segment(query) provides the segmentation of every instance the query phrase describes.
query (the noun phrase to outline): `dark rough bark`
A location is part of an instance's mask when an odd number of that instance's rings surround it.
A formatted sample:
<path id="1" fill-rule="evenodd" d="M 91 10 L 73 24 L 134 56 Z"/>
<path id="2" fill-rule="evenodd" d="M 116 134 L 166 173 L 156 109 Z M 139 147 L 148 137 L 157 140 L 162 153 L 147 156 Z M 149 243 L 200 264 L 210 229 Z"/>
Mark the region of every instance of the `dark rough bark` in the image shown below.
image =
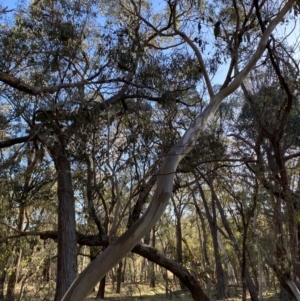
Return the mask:
<path id="1" fill-rule="evenodd" d="M 196 277 L 189 272 L 188 269 L 171 259 L 167 258 L 165 255 L 154 248 L 144 244 L 138 244 L 130 251 L 141 256 L 155 263 L 171 272 L 181 280 L 191 293 L 192 296 L 195 301 L 211 301 L 206 295 Z M 81 245 L 94 246 L 108 246 L 109 242 L 109 237 L 106 235 L 90 236 L 78 234 L 77 235 L 78 238 L 77 243 Z M 49 238 L 53 239 L 57 239 L 57 232 L 53 232 L 49 231 L 44 233 L 40 235 L 41 239 L 45 239 Z"/>
<path id="2" fill-rule="evenodd" d="M 67 156 L 63 134 L 59 136 L 59 141 L 51 151 L 52 158 L 53 158 L 57 172 L 57 184 L 58 206 L 58 243 L 57 276 L 55 301 L 60 301 L 77 276 L 77 243 L 75 217 L 75 202 L 72 184 L 70 162 Z"/>

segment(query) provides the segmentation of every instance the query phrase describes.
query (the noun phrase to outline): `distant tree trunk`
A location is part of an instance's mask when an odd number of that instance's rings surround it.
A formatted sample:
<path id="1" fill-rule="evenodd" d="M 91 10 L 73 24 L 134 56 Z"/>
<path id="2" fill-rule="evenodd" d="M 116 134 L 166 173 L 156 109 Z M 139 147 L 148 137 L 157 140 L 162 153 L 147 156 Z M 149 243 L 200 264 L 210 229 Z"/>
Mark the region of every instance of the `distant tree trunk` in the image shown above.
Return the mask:
<path id="1" fill-rule="evenodd" d="M 286 284 L 286 280 L 290 279 L 290 271 L 286 264 L 287 252 L 286 248 L 285 248 L 283 224 L 282 220 L 283 220 L 281 208 L 282 202 L 280 199 L 273 196 L 274 204 L 274 227 L 276 230 L 277 237 L 276 242 L 276 254 L 277 268 L 273 266 L 275 273 L 280 283 L 280 301 L 287 301 L 294 300 L 293 294 L 289 290 Z"/>
<path id="2" fill-rule="evenodd" d="M 16 255 L 13 262 L 13 269 L 8 279 L 7 288 L 6 298 L 9 300 L 14 300 L 15 288 L 16 285 L 18 280 L 21 262 L 22 256 L 22 250 L 20 246 L 16 247 L 15 252 Z M 23 226 L 25 214 L 25 207 L 23 203 L 21 201 L 20 209 L 19 210 L 17 230 L 21 231 L 23 230 Z"/>
<path id="3" fill-rule="evenodd" d="M 197 220 L 197 225 L 199 238 L 200 246 L 200 251 L 201 249 L 204 256 L 203 257 L 203 267 L 206 268 L 210 267 L 210 263 L 207 250 L 208 243 L 207 242 L 207 234 L 204 217 L 197 203 L 196 197 L 194 191 L 192 194 L 194 206 L 195 206 L 197 214 L 199 217 L 201 225 L 201 231 Z M 211 279 L 210 275 L 205 279 L 206 285 L 206 289 L 208 298 L 211 299 Z M 201 232 L 203 236 L 203 241 L 202 243 L 201 236 Z"/>
<path id="4" fill-rule="evenodd" d="M 7 272 L 5 271 L 7 270 L 3 270 L 1 273 L 0 278 L 0 300 L 4 299 L 4 286 Z"/>
<path id="5" fill-rule="evenodd" d="M 242 257 L 241 251 L 238 245 L 234 235 L 231 229 L 223 209 L 220 203 L 218 198 L 215 195 L 216 204 L 218 208 L 222 221 L 223 225 L 227 232 L 227 233 L 233 244 L 234 249 L 239 259 L 243 258 Z M 251 298 L 252 301 L 259 301 L 258 297 L 258 293 L 251 277 L 247 266 L 243 267 L 245 268 L 244 274 L 247 285 Z M 240 261 L 240 266 L 241 264 L 241 260 L 238 261 Z"/>
<path id="6" fill-rule="evenodd" d="M 147 273 L 148 271 L 149 265 L 147 263 L 147 259 L 145 258 L 143 258 L 141 262 L 140 269 L 140 282 L 146 282 L 148 277 Z M 150 230 L 144 237 L 143 242 L 144 240 L 144 244 L 149 245 L 150 241 Z"/>
<path id="7" fill-rule="evenodd" d="M 132 281 L 134 283 L 136 283 L 137 279 L 137 271 L 136 262 L 132 256 L 132 268 L 133 266 Z"/>
<path id="8" fill-rule="evenodd" d="M 178 263 L 182 264 L 183 260 L 182 251 L 182 234 L 181 221 L 181 217 L 178 217 L 176 223 L 176 251 L 177 259 Z M 180 289 L 183 290 L 185 287 L 182 281 L 179 281 L 180 285 Z"/>
<path id="9" fill-rule="evenodd" d="M 99 286 L 96 298 L 104 299 L 105 297 L 106 280 L 106 276 L 100 280 Z M 94 260 L 96 258 L 99 251 L 98 249 L 92 248 L 91 254 L 92 256 L 91 260 Z M 102 249 L 102 251 L 106 249 L 105 245 Z"/>
<path id="10" fill-rule="evenodd" d="M 205 209 L 211 233 L 213 244 L 215 263 L 217 282 L 217 298 L 221 299 L 225 299 L 227 296 L 227 282 L 224 271 L 222 265 L 218 242 L 218 233 L 216 215 L 216 213 L 215 202 L 214 197 L 212 192 L 211 195 L 212 201 L 211 199 L 212 215 L 210 212 L 205 195 L 200 185 L 199 186 L 201 195 Z"/>
<path id="11" fill-rule="evenodd" d="M 72 184 L 70 162 L 67 155 L 65 138 L 63 134 L 58 135 L 59 140 L 50 151 L 55 164 L 55 166 L 57 173 L 57 184 L 58 206 L 58 240 L 57 273 L 56 288 L 55 301 L 60 301 L 77 276 L 77 243 L 75 217 L 75 202 Z"/>
<path id="12" fill-rule="evenodd" d="M 116 293 L 120 293 L 121 289 L 121 285 L 122 273 L 122 266 L 123 264 L 121 260 L 118 265 L 117 272 L 117 280 Z"/>
<path id="13" fill-rule="evenodd" d="M 133 273 L 132 266 L 130 262 L 128 262 L 128 269 L 130 281 L 132 284 L 133 280 Z"/>
<path id="14" fill-rule="evenodd" d="M 222 252 L 223 256 L 225 259 L 227 267 L 227 270 L 230 277 L 231 283 L 235 284 L 236 285 L 238 284 L 237 281 L 233 267 L 230 261 L 229 257 L 221 239 L 221 238 L 218 231 L 218 243 L 219 247 Z"/>
<path id="15" fill-rule="evenodd" d="M 17 283 L 19 275 L 21 261 L 22 255 L 22 249 L 19 247 L 17 247 L 15 251 L 16 255 L 16 256 L 13 262 L 13 270 L 11 274 L 8 279 L 6 299 L 10 300 L 14 300 L 15 292 L 15 287 Z"/>
<path id="16" fill-rule="evenodd" d="M 147 259 L 143 258 L 139 266 L 140 267 L 139 270 L 140 270 L 139 279 L 140 282 L 144 282 L 144 277 L 146 266 L 146 260 Z"/>
<path id="17" fill-rule="evenodd" d="M 227 281 L 222 265 L 221 258 L 217 241 L 217 231 L 213 231 L 212 234 L 214 250 L 214 254 L 216 267 L 217 285 L 217 297 L 221 299 L 225 299 L 227 296 Z M 217 228 L 213 229 L 216 230 L 216 229 Z"/>
<path id="18" fill-rule="evenodd" d="M 114 269 L 111 270 L 112 285 L 112 289 L 115 290 L 116 274 L 115 276 Z"/>
<path id="19" fill-rule="evenodd" d="M 150 288 L 155 288 L 155 275 L 154 266 L 154 262 L 150 262 L 149 265 L 150 273 L 149 271 L 150 283 Z M 155 227 L 153 227 L 152 232 L 152 247 L 155 248 Z"/>
<path id="20" fill-rule="evenodd" d="M 245 279 L 246 259 L 246 245 L 247 235 L 248 223 L 246 226 L 244 223 L 244 230 L 242 244 L 242 252 L 241 269 L 242 289 L 242 300 L 245 301 L 246 301 L 247 289 L 247 284 Z"/>
<path id="21" fill-rule="evenodd" d="M 200 209 L 196 203 L 194 203 L 196 207 L 196 211 L 199 217 L 201 225 L 201 230 L 199 225 L 197 222 L 198 232 L 199 236 L 200 248 L 202 251 L 204 256 L 203 257 L 203 266 L 205 267 L 209 267 L 210 265 L 210 263 L 207 250 L 208 243 L 207 242 L 207 234 L 206 229 L 205 222 L 204 218 Z M 202 232 L 203 237 L 203 241 L 202 243 L 201 237 L 201 233 Z"/>
<path id="22" fill-rule="evenodd" d="M 104 299 L 105 297 L 105 293 L 106 279 L 106 275 L 105 277 L 101 279 L 99 286 L 98 292 L 96 298 Z"/>
<path id="23" fill-rule="evenodd" d="M 168 273 L 167 269 L 166 269 L 162 271 L 163 277 L 165 281 L 165 291 L 166 297 L 168 296 L 169 292 L 169 286 L 168 277 Z"/>
<path id="24" fill-rule="evenodd" d="M 239 259 L 243 258 L 242 257 L 241 251 L 230 226 L 226 216 L 223 208 L 216 193 L 215 193 L 213 185 L 210 185 L 210 188 L 214 197 L 214 200 L 219 212 L 222 222 L 223 225 L 229 237 L 232 242 L 233 247 Z M 259 301 L 258 297 L 258 293 L 251 277 L 247 266 L 245 268 L 245 279 L 251 298 L 252 301 Z M 201 192 L 201 187 L 198 183 L 199 189 Z M 241 264 L 241 260 L 239 260 L 240 266 Z M 210 184 L 212 183 L 207 183 Z"/>
<path id="25" fill-rule="evenodd" d="M 121 282 L 124 283 L 125 281 L 125 276 L 127 264 L 127 257 L 124 258 L 124 263 L 123 267 L 122 274 Z"/>
<path id="26" fill-rule="evenodd" d="M 50 258 L 46 258 L 44 261 L 42 272 L 43 280 L 45 282 L 49 282 L 50 278 L 50 265 L 51 263 Z"/>
<path id="27" fill-rule="evenodd" d="M 180 202 L 177 206 L 173 197 L 171 197 L 172 203 L 173 201 L 174 211 L 176 219 L 175 231 L 176 235 L 176 259 L 179 264 L 182 264 L 183 260 L 182 251 L 182 237 L 181 218 L 182 213 L 181 210 L 181 206 Z M 185 287 L 182 281 L 180 279 L 179 281 L 180 285 L 180 289 L 184 289 Z"/>
<path id="28" fill-rule="evenodd" d="M 107 214 L 104 220 L 104 229 L 97 214 L 95 208 L 94 203 L 93 192 L 92 194 L 93 189 L 92 188 L 95 184 L 94 180 L 95 170 L 93 169 L 93 165 L 90 158 L 88 154 L 85 155 L 85 160 L 87 168 L 86 194 L 86 195 L 88 206 L 89 221 L 88 222 L 89 226 L 91 226 L 96 225 L 98 230 L 99 234 L 102 234 L 107 233 L 108 225 L 108 221 Z M 96 298 L 104 299 L 105 295 L 106 280 L 106 276 L 100 280 L 98 291 L 97 294 Z M 98 251 L 98 250 L 94 249 L 91 249 L 91 260 L 93 260 L 97 257 Z M 106 247 L 102 247 L 102 251 L 104 251 Z M 93 160 L 95 159 L 94 157 Z"/>

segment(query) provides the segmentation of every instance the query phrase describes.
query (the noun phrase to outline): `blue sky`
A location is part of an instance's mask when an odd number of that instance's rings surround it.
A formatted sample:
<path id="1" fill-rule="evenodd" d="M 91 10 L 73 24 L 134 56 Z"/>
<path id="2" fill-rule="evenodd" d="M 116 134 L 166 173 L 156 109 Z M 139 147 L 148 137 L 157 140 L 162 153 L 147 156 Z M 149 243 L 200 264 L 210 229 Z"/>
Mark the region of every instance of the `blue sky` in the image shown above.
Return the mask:
<path id="1" fill-rule="evenodd" d="M 15 0 L 1 0 L 0 2 L 3 7 L 9 7 L 7 8 L 11 9 L 15 8 L 16 4 L 17 1 Z"/>

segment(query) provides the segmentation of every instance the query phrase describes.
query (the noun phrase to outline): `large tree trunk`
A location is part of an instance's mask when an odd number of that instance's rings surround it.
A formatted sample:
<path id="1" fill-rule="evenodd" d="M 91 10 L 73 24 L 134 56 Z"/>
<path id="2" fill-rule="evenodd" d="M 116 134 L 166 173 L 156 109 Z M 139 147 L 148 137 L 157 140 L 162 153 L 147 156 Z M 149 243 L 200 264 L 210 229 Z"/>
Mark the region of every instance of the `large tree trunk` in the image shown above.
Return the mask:
<path id="1" fill-rule="evenodd" d="M 60 301 L 77 276 L 77 243 L 76 234 L 75 211 L 75 202 L 72 184 L 70 162 L 66 150 L 65 138 L 62 133 L 59 137 L 59 141 L 51 150 L 51 154 L 54 161 L 57 173 L 57 185 L 58 207 L 58 245 L 57 268 L 56 290 L 55 301 Z"/>

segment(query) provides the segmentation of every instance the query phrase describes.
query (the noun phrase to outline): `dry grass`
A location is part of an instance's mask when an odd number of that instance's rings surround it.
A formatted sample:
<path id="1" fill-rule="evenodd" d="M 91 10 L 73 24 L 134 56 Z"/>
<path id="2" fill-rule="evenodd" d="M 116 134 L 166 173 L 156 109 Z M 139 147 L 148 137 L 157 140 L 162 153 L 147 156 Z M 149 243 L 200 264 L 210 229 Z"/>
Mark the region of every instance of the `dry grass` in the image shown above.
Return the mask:
<path id="1" fill-rule="evenodd" d="M 134 284 L 136 283 L 126 284 L 122 283 L 121 293 L 116 295 L 115 290 L 111 284 L 107 284 L 106 287 L 105 300 L 124 301 L 165 301 L 169 300 L 178 301 L 192 301 L 193 299 L 188 291 L 180 291 L 175 286 L 167 296 L 163 283 L 157 284 L 156 288 L 150 288 L 148 284 Z M 41 288 L 37 292 L 32 285 L 32 287 L 28 285 L 25 290 L 26 292 L 20 300 L 26 301 L 52 301 L 54 296 L 55 289 L 53 284 L 50 291 L 48 286 Z M 229 298 L 226 298 L 227 301 L 240 301 L 242 298 L 242 292 L 240 287 L 230 287 L 229 294 Z M 262 298 L 266 301 L 278 301 L 279 299 L 275 292 L 266 290 L 265 291 Z M 92 301 L 100 301 L 100 299 L 95 299 L 97 292 L 93 292 L 87 300 Z M 213 290 L 211 296 L 211 300 L 217 300 Z M 250 296 L 247 296 L 247 300 L 250 300 Z"/>
<path id="2" fill-rule="evenodd" d="M 147 301 L 158 301 L 173 300 L 182 301 L 180 300 L 188 301 L 192 301 L 191 294 L 187 291 L 180 291 L 176 290 L 169 292 L 167 297 L 166 295 L 165 289 L 162 285 L 158 285 L 154 288 L 149 288 L 149 285 L 143 284 L 122 284 L 121 292 L 120 294 L 116 294 L 113 289 L 112 285 L 107 284 L 106 289 L 105 299 L 108 300 L 123 301 L 127 300 L 132 301 L 136 301 L 140 300 Z M 86 300 L 101 300 L 97 299 L 90 298 Z"/>

